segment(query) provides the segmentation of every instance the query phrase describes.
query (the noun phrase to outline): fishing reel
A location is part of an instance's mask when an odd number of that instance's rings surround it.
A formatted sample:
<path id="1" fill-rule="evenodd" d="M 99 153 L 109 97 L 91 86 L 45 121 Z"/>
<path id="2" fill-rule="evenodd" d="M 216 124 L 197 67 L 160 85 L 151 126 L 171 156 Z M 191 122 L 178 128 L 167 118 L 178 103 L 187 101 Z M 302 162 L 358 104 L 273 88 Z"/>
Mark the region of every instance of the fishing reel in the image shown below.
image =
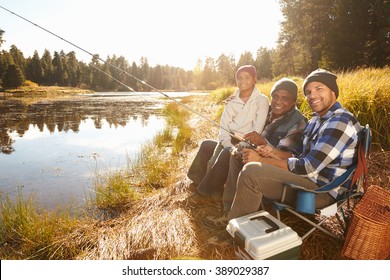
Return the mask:
<path id="1" fill-rule="evenodd" d="M 240 141 L 238 144 L 231 149 L 231 155 L 232 155 L 241 160 L 242 158 L 242 150 L 245 148 L 253 149 L 253 151 L 256 147 L 257 146 L 249 142 L 244 141 Z"/>

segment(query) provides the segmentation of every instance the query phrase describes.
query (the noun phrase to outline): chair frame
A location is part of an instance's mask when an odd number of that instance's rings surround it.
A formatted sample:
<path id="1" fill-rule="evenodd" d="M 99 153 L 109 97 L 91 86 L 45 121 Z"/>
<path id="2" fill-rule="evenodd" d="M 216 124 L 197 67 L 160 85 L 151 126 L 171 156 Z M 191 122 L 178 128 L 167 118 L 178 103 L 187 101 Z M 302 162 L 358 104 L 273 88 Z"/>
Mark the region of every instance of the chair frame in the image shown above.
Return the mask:
<path id="1" fill-rule="evenodd" d="M 367 165 L 366 161 L 368 158 L 370 153 L 371 139 L 371 131 L 368 123 L 363 129 L 363 135 L 358 144 L 358 159 L 356 164 L 352 166 L 343 174 L 328 184 L 313 190 L 309 190 L 297 185 L 289 184 L 285 184 L 281 199 L 280 201 L 272 201 L 276 212 L 277 217 L 280 221 L 280 211 L 286 210 L 311 225 L 313 227 L 301 237 L 303 241 L 308 236 L 317 229 L 334 238 L 339 239 L 339 237 L 323 227 L 322 228 L 323 223 L 333 216 L 335 215 L 345 235 L 348 224 L 348 218 L 344 212 L 344 207 L 350 213 L 362 196 L 366 187 Z M 310 213 L 299 212 L 294 206 L 289 205 L 284 202 L 287 189 L 290 188 L 303 192 L 316 194 L 325 193 L 342 185 L 346 191 L 343 195 L 343 198 L 339 199 L 333 204 L 323 208 L 317 209 Z M 322 216 L 320 211 L 332 206 L 336 206 L 337 209 L 335 214 L 328 216 Z M 319 220 L 316 223 L 304 216 L 304 214 L 314 215 L 315 213 L 320 214 Z"/>

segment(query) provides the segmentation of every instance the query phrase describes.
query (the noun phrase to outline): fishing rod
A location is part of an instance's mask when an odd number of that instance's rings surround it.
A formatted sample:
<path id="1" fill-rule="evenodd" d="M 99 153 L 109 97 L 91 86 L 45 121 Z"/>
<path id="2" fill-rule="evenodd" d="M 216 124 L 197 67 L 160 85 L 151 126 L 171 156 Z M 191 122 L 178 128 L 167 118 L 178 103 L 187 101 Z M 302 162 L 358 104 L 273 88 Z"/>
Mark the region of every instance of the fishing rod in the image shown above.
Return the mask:
<path id="1" fill-rule="evenodd" d="M 112 76 L 106 72 L 96 66 L 92 64 L 90 64 L 93 68 L 99 71 L 103 74 L 107 76 L 113 80 L 120 84 L 129 90 L 133 92 L 137 92 L 134 89 L 117 79 Z"/>
<path id="2" fill-rule="evenodd" d="M 190 107 L 173 98 L 144 81 L 131 74 L 115 65 L 101 58 L 98 54 L 94 54 L 89 51 L 70 41 L 43 27 L 16 13 L 0 5 L 0 8 L 25 21 L 50 34 L 80 50 L 100 61 L 127 75 L 146 86 L 174 102 L 178 104 L 204 119 L 223 130 L 229 133 L 231 137 L 239 141 L 246 142 L 252 149 L 258 147 L 229 129 L 222 126 L 210 118 L 201 114 Z M 131 91 L 135 92 L 132 88 L 123 83 L 107 73 L 100 69 L 95 66 L 94 67 L 115 81 L 119 83 Z"/>

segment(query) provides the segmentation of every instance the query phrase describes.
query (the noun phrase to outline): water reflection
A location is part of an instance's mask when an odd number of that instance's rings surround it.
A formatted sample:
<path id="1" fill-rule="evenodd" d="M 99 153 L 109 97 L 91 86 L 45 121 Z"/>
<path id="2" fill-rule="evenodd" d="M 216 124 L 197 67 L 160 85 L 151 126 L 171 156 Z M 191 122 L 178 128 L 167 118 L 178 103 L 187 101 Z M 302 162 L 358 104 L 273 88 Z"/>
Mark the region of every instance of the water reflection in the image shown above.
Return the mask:
<path id="1" fill-rule="evenodd" d="M 30 104 L 17 99 L 6 99 L 0 100 L 0 135 L 1 139 L 0 168 L 0 190 L 15 195 L 17 187 L 22 187 L 24 193 L 35 192 L 44 206 L 49 207 L 61 204 L 67 203 L 70 197 L 82 203 L 86 193 L 91 187 L 92 181 L 97 172 L 119 168 L 128 165 L 130 160 L 134 160 L 141 144 L 154 136 L 156 132 L 164 127 L 164 118 L 159 114 L 164 102 L 156 94 L 144 95 L 107 93 L 53 101 L 43 101 Z"/>
<path id="2" fill-rule="evenodd" d="M 49 131 L 53 132 L 57 129 L 59 132 L 64 131 L 69 131 L 78 132 L 80 122 L 86 119 L 93 119 L 96 129 L 101 128 L 103 119 L 113 126 L 124 126 L 131 118 L 136 119 L 140 118 L 145 125 L 151 113 L 156 114 L 156 108 L 161 107 L 155 100 L 143 100 L 130 95 L 125 96 L 111 95 L 101 95 L 81 96 L 76 99 L 69 100 L 47 101 L 27 105 L 24 101 L 16 99 L 8 99 L 0 101 L 0 143 L 2 153 L 11 154 L 14 150 L 13 144 L 14 140 L 9 136 L 15 131 L 21 138 L 28 129 L 31 123 L 42 132 L 46 126 Z"/>

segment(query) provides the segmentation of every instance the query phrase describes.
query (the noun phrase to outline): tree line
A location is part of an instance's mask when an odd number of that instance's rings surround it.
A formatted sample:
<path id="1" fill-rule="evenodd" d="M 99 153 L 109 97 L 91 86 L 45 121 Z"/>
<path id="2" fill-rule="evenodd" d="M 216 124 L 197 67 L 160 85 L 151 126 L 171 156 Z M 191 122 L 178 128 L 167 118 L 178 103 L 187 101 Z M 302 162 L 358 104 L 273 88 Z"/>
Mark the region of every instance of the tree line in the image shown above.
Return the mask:
<path id="1" fill-rule="evenodd" d="M 150 90 L 141 80 L 160 90 L 211 90 L 216 88 L 235 84 L 234 74 L 238 67 L 245 64 L 253 64 L 257 69 L 259 80 L 266 80 L 283 75 L 296 76 L 303 76 L 315 69 L 320 67 L 335 71 L 348 70 L 363 67 L 384 67 L 389 65 L 390 59 L 390 5 L 388 0 L 278 0 L 284 19 L 281 25 L 277 46 L 272 49 L 260 47 L 255 55 L 249 52 L 242 53 L 238 60 L 232 55 L 221 54 L 217 59 L 208 57 L 203 61 L 199 59 L 193 70 L 187 71 L 178 67 L 157 65 L 153 67 L 149 65 L 147 57 L 142 57 L 138 63 L 134 62 L 130 63 L 122 56 L 108 56 L 104 61 L 95 55 L 88 64 L 77 60 L 75 52 L 64 53 L 63 51 L 51 53 L 46 49 L 41 56 L 36 50 L 32 57 L 25 58 L 21 50 L 12 44 L 9 51 L 4 50 L 0 51 L 0 85 L 5 88 L 19 87 L 26 79 L 41 85 L 53 85 L 86 88 L 99 91 L 128 90 L 127 86 L 137 91 L 145 91 Z M 3 42 L 4 31 L 0 29 L 0 48 Z M 118 68 L 128 72 L 131 76 L 122 73 Z M 130 76 L 137 77 L 138 81 Z"/>

